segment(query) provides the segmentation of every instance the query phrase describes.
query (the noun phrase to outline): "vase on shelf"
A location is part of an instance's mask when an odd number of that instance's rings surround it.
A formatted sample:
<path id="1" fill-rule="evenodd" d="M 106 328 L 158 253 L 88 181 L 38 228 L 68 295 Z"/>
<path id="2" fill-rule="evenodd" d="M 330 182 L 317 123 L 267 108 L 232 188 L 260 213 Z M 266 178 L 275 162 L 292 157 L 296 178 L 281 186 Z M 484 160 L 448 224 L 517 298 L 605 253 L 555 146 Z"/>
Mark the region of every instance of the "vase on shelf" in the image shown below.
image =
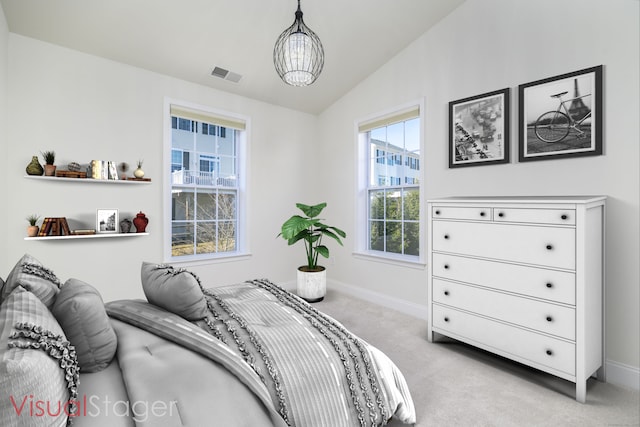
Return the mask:
<path id="1" fill-rule="evenodd" d="M 145 232 L 146 228 L 148 224 L 148 219 L 144 213 L 143 212 L 139 212 L 136 216 L 133 221 L 133 224 L 136 228 L 136 232 L 141 233 Z"/>
<path id="2" fill-rule="evenodd" d="M 32 175 L 39 176 L 43 174 L 44 170 L 42 166 L 39 162 L 38 160 L 38 156 L 32 156 L 32 160 L 31 161 L 26 167 L 26 172 L 28 175 Z"/>
<path id="3" fill-rule="evenodd" d="M 139 166 L 137 169 L 135 169 L 134 173 L 133 173 L 135 177 L 136 178 L 140 179 L 143 178 L 145 173 L 144 172 Z"/>
<path id="4" fill-rule="evenodd" d="M 120 220 L 120 232 L 123 233 L 129 233 L 132 225 L 132 221 L 127 218 Z"/>

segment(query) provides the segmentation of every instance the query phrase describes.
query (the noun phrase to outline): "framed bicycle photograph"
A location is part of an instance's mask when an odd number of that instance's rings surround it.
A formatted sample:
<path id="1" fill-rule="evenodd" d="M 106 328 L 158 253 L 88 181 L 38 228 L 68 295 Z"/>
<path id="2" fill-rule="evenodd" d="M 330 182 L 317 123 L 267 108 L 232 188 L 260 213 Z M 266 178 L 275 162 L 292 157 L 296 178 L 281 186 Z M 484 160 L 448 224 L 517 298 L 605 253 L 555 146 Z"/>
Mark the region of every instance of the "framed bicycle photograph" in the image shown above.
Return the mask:
<path id="1" fill-rule="evenodd" d="M 509 106 L 510 88 L 499 90 L 455 101 L 449 102 L 449 168 L 506 163 L 510 162 L 509 153 Z"/>
<path id="2" fill-rule="evenodd" d="M 536 81 L 519 86 L 519 162 L 573 157 L 602 155 L 602 73 L 603 65 L 590 68 Z"/>
<path id="3" fill-rule="evenodd" d="M 96 220 L 96 233 L 118 233 L 118 209 L 97 209 Z"/>

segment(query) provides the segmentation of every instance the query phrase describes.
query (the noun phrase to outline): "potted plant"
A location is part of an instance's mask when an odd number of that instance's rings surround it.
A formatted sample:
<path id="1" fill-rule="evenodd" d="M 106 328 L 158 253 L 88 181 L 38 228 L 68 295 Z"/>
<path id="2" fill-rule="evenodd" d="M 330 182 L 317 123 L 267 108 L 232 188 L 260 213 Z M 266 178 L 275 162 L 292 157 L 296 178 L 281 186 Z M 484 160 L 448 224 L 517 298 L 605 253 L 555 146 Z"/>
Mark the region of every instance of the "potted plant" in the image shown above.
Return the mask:
<path id="1" fill-rule="evenodd" d="M 134 173 L 133 173 L 136 178 L 141 179 L 143 178 L 145 173 L 144 172 L 142 169 L 143 160 L 138 160 L 137 165 L 137 169 L 134 170 Z"/>
<path id="2" fill-rule="evenodd" d="M 33 214 L 26 217 L 26 218 L 30 225 L 27 228 L 27 236 L 29 237 L 33 237 L 37 236 L 39 231 L 39 226 L 38 228 L 37 223 L 40 218 L 38 215 Z"/>
<path id="3" fill-rule="evenodd" d="M 297 203 L 296 207 L 302 211 L 304 216 L 294 215 L 283 224 L 278 235 L 287 240 L 289 246 L 303 240 L 306 253 L 307 264 L 299 267 L 297 275 L 297 294 L 306 301 L 313 302 L 321 301 L 324 297 L 326 292 L 326 271 L 325 267 L 318 265 L 318 255 L 329 258 L 329 248 L 323 244 L 323 237 L 330 237 L 342 245 L 341 237 L 345 239 L 346 233 L 340 229 L 322 223 L 322 219 L 318 217 L 327 204 L 323 202 L 313 206 Z"/>
<path id="4" fill-rule="evenodd" d="M 45 162 L 44 169 L 44 175 L 47 176 L 54 176 L 55 174 L 56 166 L 54 165 L 55 159 L 55 152 L 53 151 L 43 151 L 45 152 L 41 152 L 43 158 Z"/>

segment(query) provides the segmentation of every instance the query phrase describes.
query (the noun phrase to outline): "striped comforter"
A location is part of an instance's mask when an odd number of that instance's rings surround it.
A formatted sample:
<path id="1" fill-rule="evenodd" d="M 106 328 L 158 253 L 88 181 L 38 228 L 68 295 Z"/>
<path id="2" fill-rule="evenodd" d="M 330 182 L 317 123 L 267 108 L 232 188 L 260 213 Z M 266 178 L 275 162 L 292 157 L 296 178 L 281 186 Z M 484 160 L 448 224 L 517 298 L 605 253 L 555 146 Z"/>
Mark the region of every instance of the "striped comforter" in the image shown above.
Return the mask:
<path id="1" fill-rule="evenodd" d="M 266 280 L 255 280 L 228 286 L 204 289 L 209 315 L 202 321 L 197 322 L 202 329 L 200 333 L 186 332 L 186 326 L 168 327 L 167 320 L 155 321 L 158 309 L 145 303 L 123 302 L 108 304 L 110 315 L 196 351 L 214 360 L 222 357 L 224 366 L 231 367 L 243 383 L 253 382 L 250 387 L 264 401 L 268 395 L 270 409 L 278 413 L 288 426 L 319 427 L 383 426 L 393 417 L 407 424 L 415 423 L 415 413 L 412 400 L 402 373 L 384 354 L 345 329 L 338 321 L 318 311 L 301 299 Z"/>

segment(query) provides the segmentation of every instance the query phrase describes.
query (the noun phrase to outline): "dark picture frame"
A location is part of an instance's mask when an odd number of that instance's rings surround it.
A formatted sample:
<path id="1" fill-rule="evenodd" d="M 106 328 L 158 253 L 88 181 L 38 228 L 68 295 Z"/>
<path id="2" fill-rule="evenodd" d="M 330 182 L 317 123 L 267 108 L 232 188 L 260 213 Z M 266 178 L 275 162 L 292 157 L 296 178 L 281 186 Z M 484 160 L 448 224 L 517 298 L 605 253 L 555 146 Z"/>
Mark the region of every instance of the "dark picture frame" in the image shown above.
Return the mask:
<path id="1" fill-rule="evenodd" d="M 602 119 L 603 115 L 602 104 L 602 81 L 603 65 L 588 68 L 519 85 L 519 162 L 602 155 Z"/>
<path id="2" fill-rule="evenodd" d="M 509 134 L 510 112 L 510 87 L 475 96 L 449 102 L 449 168 L 507 163 L 510 163 L 510 141 Z"/>

